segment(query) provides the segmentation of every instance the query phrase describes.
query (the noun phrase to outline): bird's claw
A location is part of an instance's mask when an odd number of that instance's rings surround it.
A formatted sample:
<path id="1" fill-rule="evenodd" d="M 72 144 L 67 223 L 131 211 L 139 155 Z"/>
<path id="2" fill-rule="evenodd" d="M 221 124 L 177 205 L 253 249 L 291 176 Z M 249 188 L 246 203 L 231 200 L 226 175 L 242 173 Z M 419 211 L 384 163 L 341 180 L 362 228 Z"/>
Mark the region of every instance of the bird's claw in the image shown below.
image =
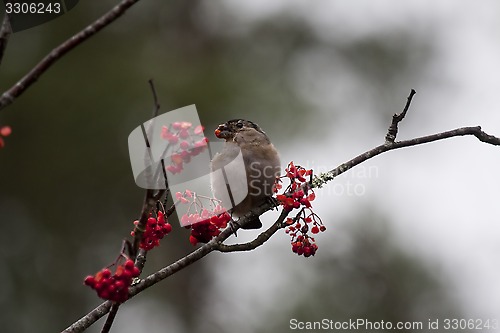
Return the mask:
<path id="1" fill-rule="evenodd" d="M 231 213 L 231 220 L 229 221 L 229 225 L 233 234 L 237 237 L 237 229 L 240 228 L 241 228 L 241 226 L 238 221 L 235 221 Z"/>

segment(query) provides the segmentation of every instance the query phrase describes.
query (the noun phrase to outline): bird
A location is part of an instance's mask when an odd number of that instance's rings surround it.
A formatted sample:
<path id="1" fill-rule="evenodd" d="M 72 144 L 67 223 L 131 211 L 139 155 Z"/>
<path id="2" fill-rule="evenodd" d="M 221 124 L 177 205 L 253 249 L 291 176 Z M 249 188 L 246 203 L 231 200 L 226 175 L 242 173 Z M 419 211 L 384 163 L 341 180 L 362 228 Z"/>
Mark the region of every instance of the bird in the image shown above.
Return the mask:
<path id="1" fill-rule="evenodd" d="M 242 119 L 233 119 L 219 125 L 215 131 L 215 137 L 225 140 L 222 150 L 215 154 L 211 162 L 211 187 L 215 198 L 221 199 L 225 208 L 232 207 L 230 211 L 233 216 L 240 217 L 257 207 L 273 196 L 273 187 L 281 170 L 281 164 L 279 154 L 267 135 L 257 124 L 251 121 Z M 243 225 L 241 229 L 258 229 L 262 227 L 261 219 L 257 216 Z"/>

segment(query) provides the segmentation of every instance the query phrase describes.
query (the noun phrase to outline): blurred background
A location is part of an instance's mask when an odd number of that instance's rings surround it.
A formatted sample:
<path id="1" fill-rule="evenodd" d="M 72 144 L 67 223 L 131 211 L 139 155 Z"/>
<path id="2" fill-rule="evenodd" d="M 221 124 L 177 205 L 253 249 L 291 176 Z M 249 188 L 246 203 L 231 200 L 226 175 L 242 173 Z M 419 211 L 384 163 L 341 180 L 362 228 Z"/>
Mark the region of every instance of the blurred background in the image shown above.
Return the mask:
<path id="1" fill-rule="evenodd" d="M 378 1 L 230 0 L 192 1 L 140 1 L 120 19 L 61 59 L 12 105 L 0 112 L 0 125 L 11 125 L 13 132 L 0 152 L 0 321 L 3 332 L 59 332 L 101 303 L 93 291 L 82 285 L 83 278 L 112 262 L 140 212 L 144 191 L 134 184 L 127 148 L 127 134 L 151 116 L 153 103 L 147 80 L 154 79 L 163 112 L 195 103 L 210 139 L 216 125 L 230 118 L 247 118 L 261 125 L 281 152 L 283 165 L 292 160 L 317 172 L 326 171 L 383 142 L 392 114 L 401 110 L 412 87 L 417 91 L 411 110 L 401 125 L 398 140 L 407 139 L 460 127 L 481 125 L 486 132 L 500 137 L 500 3 L 494 0 L 470 1 Z M 290 319 L 302 321 L 365 319 L 373 321 L 423 321 L 452 318 L 500 320 L 500 258 L 499 149 L 466 136 L 395 151 L 371 159 L 318 190 L 314 207 L 328 229 L 316 238 L 319 248 L 315 257 L 305 258 L 292 254 L 288 236 L 281 232 L 261 247 L 248 253 L 212 254 L 126 303 L 118 313 L 113 332 L 290 332 Z M 0 71 L 0 91 L 10 87 L 48 52 L 108 10 L 118 1 L 82 1 L 69 13 L 49 23 L 12 35 Z M 174 222 L 174 231 L 148 257 L 146 273 L 153 272 L 192 251 L 187 231 Z M 258 232 L 239 232 L 237 242 L 251 240 Z M 276 211 L 263 216 L 264 224 L 272 224 Z M 101 332 L 102 319 L 87 332 Z"/>

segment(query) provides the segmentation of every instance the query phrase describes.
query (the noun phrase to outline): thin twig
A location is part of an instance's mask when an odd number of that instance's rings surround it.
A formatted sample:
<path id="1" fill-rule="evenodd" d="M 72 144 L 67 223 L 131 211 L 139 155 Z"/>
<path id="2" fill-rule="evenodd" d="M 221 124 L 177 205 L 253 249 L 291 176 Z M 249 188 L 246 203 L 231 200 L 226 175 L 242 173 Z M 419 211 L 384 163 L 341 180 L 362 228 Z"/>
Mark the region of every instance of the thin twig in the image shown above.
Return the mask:
<path id="1" fill-rule="evenodd" d="M 133 247 L 132 245 L 134 260 L 138 252 L 140 243 L 144 232 L 146 227 L 147 220 L 152 209 L 158 200 L 160 200 L 163 195 L 167 190 L 168 193 L 168 188 L 165 190 L 160 190 L 155 193 L 150 189 L 146 190 L 145 198 L 138 223 L 135 227 L 133 232 L 134 236 Z M 153 121 L 157 117 L 159 112 L 160 106 L 154 83 L 151 78 L 148 82 L 150 86 L 152 92 L 154 105 L 153 114 Z M 145 130 L 147 131 L 146 140 L 147 148 L 150 149 L 148 141 L 152 134 L 153 127 L 151 123 L 150 126 Z M 138 267 L 142 270 L 145 262 L 146 254 L 145 252 L 141 257 L 141 261 L 140 263 L 142 267 Z M 168 184 L 167 183 L 166 178 L 164 183 Z M 175 207 L 174 208 L 170 214 L 172 214 Z"/>
<path id="2" fill-rule="evenodd" d="M 137 225 L 136 224 L 133 231 L 134 235 L 133 245 L 132 248 L 133 252 L 131 255 L 134 260 L 138 252 L 139 246 L 146 227 L 147 221 L 151 212 L 157 201 L 154 195 L 154 191 L 150 189 L 147 189 L 145 195 L 143 205 Z"/>
<path id="3" fill-rule="evenodd" d="M 135 261 L 135 265 L 142 271 L 145 265 L 148 252 L 139 248 L 146 226 L 150 213 L 162 196 L 169 189 L 163 190 L 158 190 L 155 194 L 154 190 L 147 189 L 145 195 L 143 205 L 138 223 L 134 228 L 134 237 L 131 256 Z M 108 333 L 110 330 L 120 306 L 120 303 L 115 303 L 111 308 L 111 310 L 101 331 L 101 333 Z M 158 116 L 160 106 L 152 78 L 150 80 L 148 81 L 152 91 L 154 103 L 153 119 Z M 147 130 L 148 134 L 147 137 L 151 137 L 152 127 L 152 123 Z M 171 215 L 175 209 L 175 204 L 173 208 L 169 209 L 170 214 L 167 217 Z M 147 148 L 150 149 L 149 144 L 146 137 Z M 165 182 L 167 184 L 166 179 Z"/>
<path id="4" fill-rule="evenodd" d="M 101 333 L 107 333 L 109 332 L 111 328 L 117 313 L 119 309 L 120 304 L 118 303 L 114 303 L 111 307 L 111 308 L 105 323 L 102 328 Z"/>
<path id="5" fill-rule="evenodd" d="M 153 118 L 158 116 L 160 108 L 160 106 L 156 90 L 154 84 L 153 79 L 149 79 L 148 82 L 150 86 L 153 95 L 154 107 Z"/>
<path id="6" fill-rule="evenodd" d="M 149 126 L 147 133 L 148 138 L 150 138 L 152 134 L 153 125 L 156 120 L 155 118 L 159 115 L 160 106 L 158 97 L 156 89 L 152 78 L 148 82 L 150 86 L 153 97 L 154 104 L 154 108 L 152 122 Z M 168 149 L 168 145 L 167 145 L 160 161 L 162 175 L 164 179 L 165 189 L 166 187 L 166 194 L 165 192 L 166 200 L 170 192 L 166 170 L 165 162 L 163 157 Z M 156 173 L 153 175 L 153 179 L 157 179 L 158 175 Z"/>
<path id="7" fill-rule="evenodd" d="M 1 63 L 4 55 L 8 42 L 10 36 L 12 32 L 12 31 L 8 15 L 5 12 L 2 24 L 0 30 L 0 65 Z"/>
<path id="8" fill-rule="evenodd" d="M 345 172 L 355 166 L 373 157 L 388 151 L 406 147 L 413 146 L 458 136 L 473 135 L 481 141 L 490 144 L 498 146 L 500 145 L 500 138 L 488 134 L 481 130 L 480 125 L 475 127 L 465 127 L 431 135 L 416 138 L 392 143 L 387 143 L 374 148 L 342 164 L 334 169 L 314 177 L 312 184 L 313 187 L 319 188 L 339 175 Z"/>
<path id="9" fill-rule="evenodd" d="M 140 0 L 123 0 L 117 5 L 91 24 L 55 48 L 47 55 L 32 69 L 21 79 L 15 84 L 1 95 L 0 100 L 0 110 L 11 104 L 12 102 L 34 83 L 38 80 L 38 78 L 58 60 L 70 51 L 91 37 L 125 13 L 128 8 Z"/>
<path id="10" fill-rule="evenodd" d="M 398 124 L 404 119 L 409 108 L 414 95 L 416 94 L 416 91 L 412 88 L 411 91 L 408 97 L 407 96 L 407 101 L 403 110 L 400 114 L 394 114 L 392 118 L 392 121 L 387 133 L 386 138 L 385 136 L 386 143 L 390 143 L 395 141 L 398 131 Z"/>

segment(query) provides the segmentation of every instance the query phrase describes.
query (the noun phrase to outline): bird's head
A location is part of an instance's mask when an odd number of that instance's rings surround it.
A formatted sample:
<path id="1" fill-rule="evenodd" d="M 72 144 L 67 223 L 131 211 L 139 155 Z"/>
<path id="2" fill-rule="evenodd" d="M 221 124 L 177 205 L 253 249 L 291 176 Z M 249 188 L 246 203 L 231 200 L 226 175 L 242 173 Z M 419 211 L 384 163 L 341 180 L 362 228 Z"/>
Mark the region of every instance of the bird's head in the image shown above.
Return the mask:
<path id="1" fill-rule="evenodd" d="M 241 119 L 233 119 L 235 120 L 230 120 L 224 123 L 219 125 L 215 131 L 216 138 L 224 139 L 227 141 L 232 141 L 237 133 L 244 131 L 251 130 L 255 130 L 263 134 L 265 134 L 261 128 L 256 124 L 250 121 Z"/>

